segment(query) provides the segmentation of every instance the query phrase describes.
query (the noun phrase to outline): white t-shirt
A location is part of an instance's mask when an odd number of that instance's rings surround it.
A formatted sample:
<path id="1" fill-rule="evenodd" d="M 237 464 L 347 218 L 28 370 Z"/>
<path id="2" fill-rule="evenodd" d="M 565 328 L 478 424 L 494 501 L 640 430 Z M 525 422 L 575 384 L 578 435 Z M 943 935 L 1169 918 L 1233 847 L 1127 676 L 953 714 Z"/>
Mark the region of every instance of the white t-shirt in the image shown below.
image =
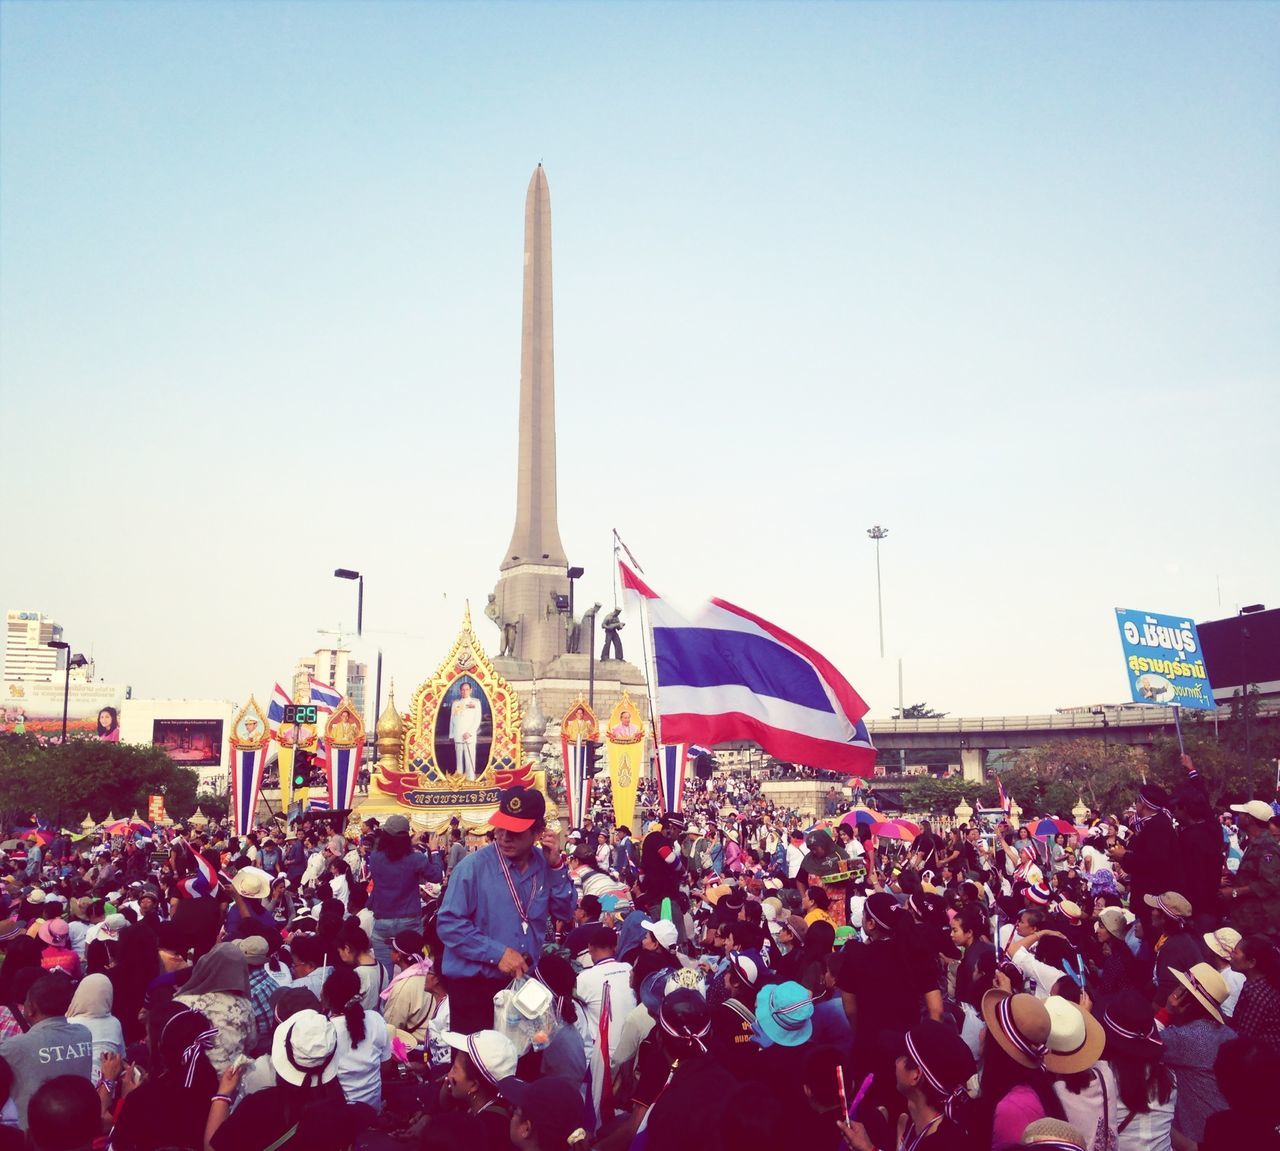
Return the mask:
<path id="1" fill-rule="evenodd" d="M 1091 846 L 1086 846 L 1083 850 L 1083 858 L 1087 865 L 1086 871 L 1092 874 L 1100 873 L 1106 871 L 1113 871 L 1113 864 L 1111 860 L 1106 854 Z"/>
<path id="2" fill-rule="evenodd" d="M 1049 966 L 1038 961 L 1027 947 L 1022 947 L 1009 958 L 1019 972 L 1023 975 L 1024 981 L 1034 981 L 1034 993 L 1037 998 L 1043 1001 L 1053 993 L 1053 988 L 1059 979 L 1066 977 L 1064 971 Z"/>
<path id="3" fill-rule="evenodd" d="M 335 1015 L 332 1020 L 337 1036 L 337 1052 L 335 1057 L 339 1082 L 348 1103 L 367 1103 L 380 1113 L 382 1107 L 381 1066 L 391 1055 L 389 1031 L 382 1017 L 374 1011 L 364 1010 L 366 1035 L 357 1048 L 353 1050 L 346 1022 L 342 1015 Z"/>

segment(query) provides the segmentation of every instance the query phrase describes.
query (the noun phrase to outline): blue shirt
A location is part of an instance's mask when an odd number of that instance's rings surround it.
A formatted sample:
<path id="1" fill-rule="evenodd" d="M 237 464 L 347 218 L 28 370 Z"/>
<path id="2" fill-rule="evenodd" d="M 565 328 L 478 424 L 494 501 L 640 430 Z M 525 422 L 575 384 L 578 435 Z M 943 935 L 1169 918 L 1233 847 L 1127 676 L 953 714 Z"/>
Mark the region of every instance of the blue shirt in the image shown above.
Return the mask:
<path id="1" fill-rule="evenodd" d="M 407 855 L 394 860 L 381 851 L 375 850 L 367 859 L 373 883 L 368 905 L 376 920 L 419 917 L 423 912 L 419 885 L 426 882 L 429 866 L 427 858 L 419 852 L 411 850 Z"/>
<path id="2" fill-rule="evenodd" d="M 510 863 L 509 871 L 528 920 L 526 932 L 504 875 L 496 845 L 489 845 L 463 858 L 453 869 L 437 919 L 437 930 L 445 951 L 441 970 L 446 977 L 500 976 L 496 966 L 508 947 L 534 962 L 542 955 L 548 917 L 568 921 L 576 906 L 576 896 L 566 865 L 551 871 L 541 850 L 532 851 L 525 871 Z"/>

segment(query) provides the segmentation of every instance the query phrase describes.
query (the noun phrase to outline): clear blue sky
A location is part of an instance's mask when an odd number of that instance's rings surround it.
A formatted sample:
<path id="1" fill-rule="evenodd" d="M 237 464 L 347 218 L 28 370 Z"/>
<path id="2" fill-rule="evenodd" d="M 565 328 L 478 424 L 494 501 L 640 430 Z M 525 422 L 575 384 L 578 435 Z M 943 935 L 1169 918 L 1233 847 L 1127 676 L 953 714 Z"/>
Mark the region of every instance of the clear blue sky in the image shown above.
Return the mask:
<path id="1" fill-rule="evenodd" d="M 955 713 L 1013 713 L 1125 698 L 1114 606 L 1214 617 L 1251 602 L 1280 603 L 1280 452 L 1280 6 L 1272 4 L 292 4 L 0 2 L 0 349 L 7 532 L 0 558 L 0 605 L 51 612 L 108 677 L 145 695 L 263 697 L 327 627 L 354 623 L 354 591 L 329 575 L 336 565 L 367 571 L 366 651 L 381 642 L 404 699 L 443 657 L 469 597 L 483 638 L 498 638 L 480 614 L 512 527 L 523 195 L 539 159 L 553 191 L 561 536 L 587 572 L 578 600 L 611 600 L 609 529 L 620 528 L 657 589 L 685 600 L 719 594 L 776 621 L 828 653 L 883 718 L 897 703 L 897 657 L 903 657 L 907 696 Z M 874 553 L 864 530 L 884 523 L 885 661 L 877 653 Z"/>

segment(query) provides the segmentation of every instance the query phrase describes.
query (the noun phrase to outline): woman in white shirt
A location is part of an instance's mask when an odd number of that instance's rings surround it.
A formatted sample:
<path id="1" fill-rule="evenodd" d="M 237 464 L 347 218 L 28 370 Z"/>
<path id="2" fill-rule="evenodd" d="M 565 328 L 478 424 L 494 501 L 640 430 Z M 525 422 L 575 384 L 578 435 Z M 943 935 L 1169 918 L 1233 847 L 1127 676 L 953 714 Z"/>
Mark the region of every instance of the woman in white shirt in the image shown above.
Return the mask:
<path id="1" fill-rule="evenodd" d="M 113 986 L 107 976 L 99 973 L 86 976 L 77 987 L 71 1003 L 66 1012 L 67 1022 L 85 1025 L 93 1036 L 91 1071 L 93 1082 L 98 1083 L 102 1076 L 101 1062 L 103 1054 L 110 1052 L 123 1056 L 125 1048 L 121 1024 L 112 1013 L 113 999 Z"/>
<path id="2" fill-rule="evenodd" d="M 336 1063 L 339 1081 L 347 1103 L 367 1103 L 377 1112 L 382 1111 L 381 1066 L 391 1055 L 390 1035 L 382 1016 L 361 1006 L 361 983 L 351 967 L 337 966 L 324 984 L 322 1006 L 332 1021 L 337 1035 Z"/>
<path id="3" fill-rule="evenodd" d="M 343 859 L 332 859 L 328 865 L 329 882 L 332 898 L 336 899 L 342 906 L 344 914 L 348 912 L 351 894 L 351 870 L 348 864 Z"/>
<path id="4" fill-rule="evenodd" d="M 1114 1075 L 1117 1089 L 1116 1113 L 1117 1151 L 1172 1151 L 1171 1135 L 1177 1092 L 1176 1076 L 1162 1062 L 1162 1044 L 1156 1035 L 1153 1007 L 1139 993 L 1128 989 L 1111 998 L 1100 1016 L 1106 1035 L 1105 1059 Z"/>

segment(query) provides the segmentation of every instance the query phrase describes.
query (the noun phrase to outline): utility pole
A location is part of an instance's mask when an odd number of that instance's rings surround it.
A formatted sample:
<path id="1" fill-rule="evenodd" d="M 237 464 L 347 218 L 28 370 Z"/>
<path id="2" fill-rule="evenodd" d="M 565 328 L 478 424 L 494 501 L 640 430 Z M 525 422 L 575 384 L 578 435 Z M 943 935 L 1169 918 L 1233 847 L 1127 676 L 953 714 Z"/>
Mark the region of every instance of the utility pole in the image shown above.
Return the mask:
<path id="1" fill-rule="evenodd" d="M 885 654 L 884 646 L 882 592 L 880 554 L 880 541 L 888 535 L 888 529 L 876 525 L 866 531 L 868 535 L 875 543 L 877 583 L 877 592 L 879 631 L 880 655 L 883 660 Z"/>

